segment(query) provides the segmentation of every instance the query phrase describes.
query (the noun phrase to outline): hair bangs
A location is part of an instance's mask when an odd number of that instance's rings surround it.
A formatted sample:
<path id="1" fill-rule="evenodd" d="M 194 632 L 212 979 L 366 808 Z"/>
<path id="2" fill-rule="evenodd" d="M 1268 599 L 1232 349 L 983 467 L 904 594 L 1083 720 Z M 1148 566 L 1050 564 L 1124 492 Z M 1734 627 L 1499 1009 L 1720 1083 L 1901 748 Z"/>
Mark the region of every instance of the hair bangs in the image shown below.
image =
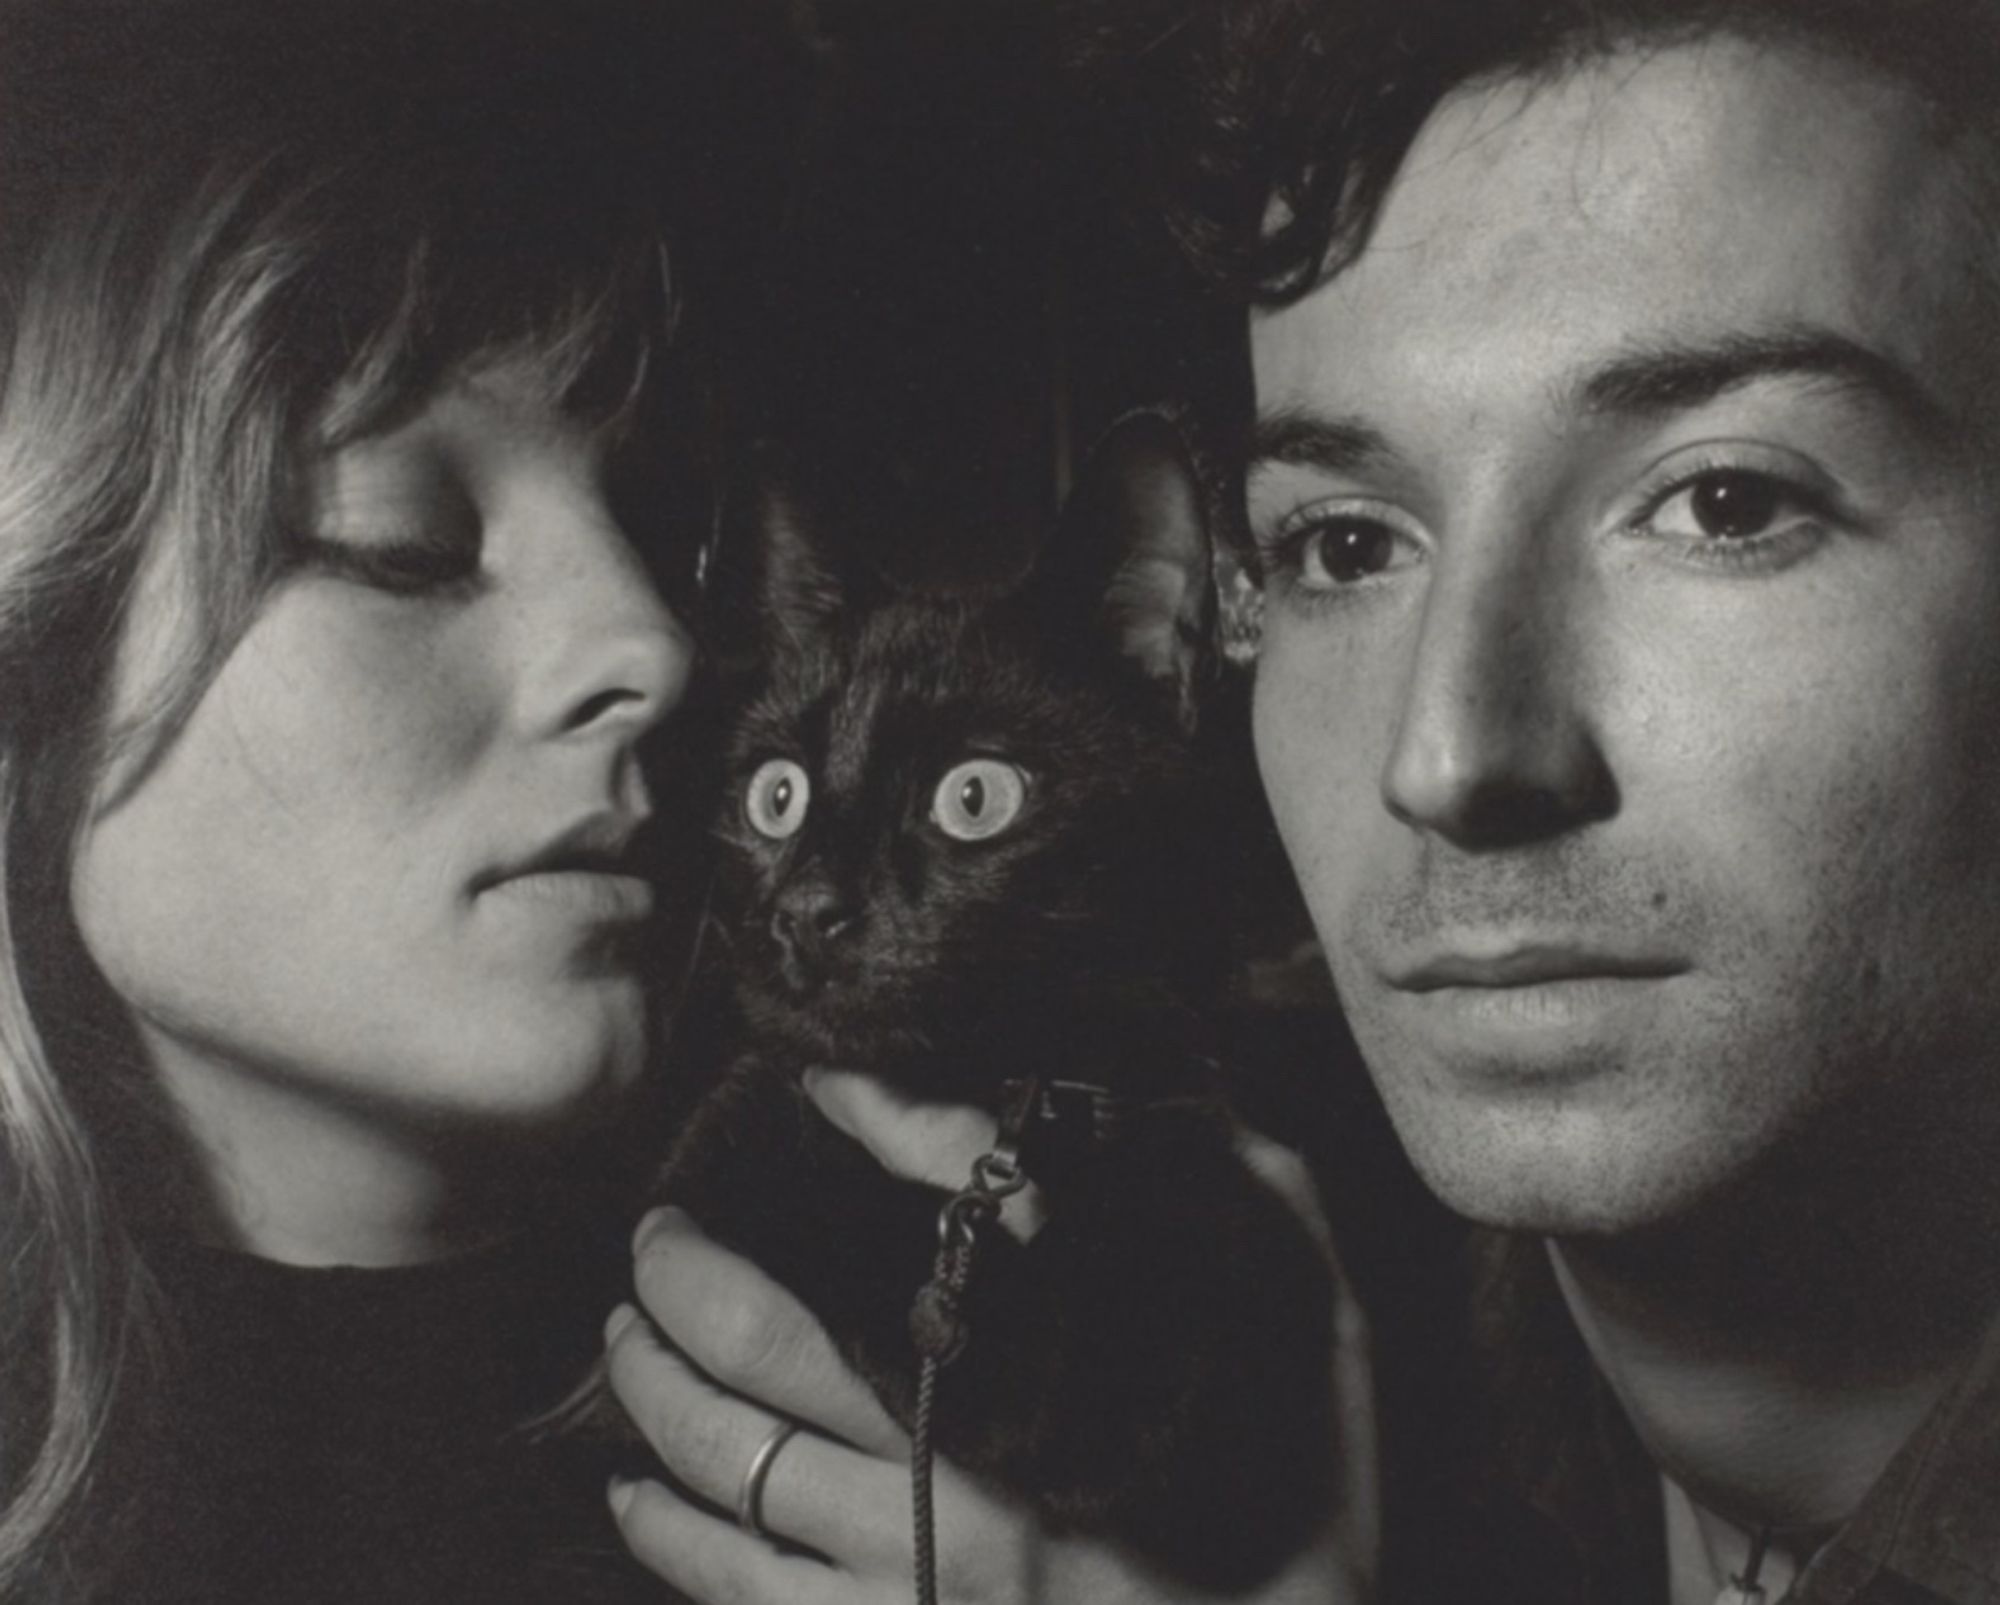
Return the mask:
<path id="1" fill-rule="evenodd" d="M 415 411 L 455 375 L 504 362 L 524 372 L 538 402 L 591 424 L 615 427 L 636 412 L 676 336 L 681 310 L 664 243 L 652 219 L 634 216 L 615 240 L 598 237 L 570 252 L 552 248 L 561 241 L 545 237 L 491 248 L 447 231 L 424 231 L 404 251 L 398 271 L 377 276 L 375 290 L 337 296 L 328 392 L 312 407 L 319 445 L 335 447 L 386 428 Z"/>

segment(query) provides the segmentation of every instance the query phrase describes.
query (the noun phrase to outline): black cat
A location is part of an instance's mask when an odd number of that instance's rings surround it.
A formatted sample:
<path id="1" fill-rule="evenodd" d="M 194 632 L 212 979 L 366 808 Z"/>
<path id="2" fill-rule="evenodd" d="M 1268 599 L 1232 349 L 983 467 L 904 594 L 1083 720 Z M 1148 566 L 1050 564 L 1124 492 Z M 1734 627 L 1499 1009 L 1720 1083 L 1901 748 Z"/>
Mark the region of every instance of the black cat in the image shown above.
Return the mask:
<path id="1" fill-rule="evenodd" d="M 1178 431 L 1163 417 L 1129 418 L 1095 455 L 1054 539 L 1022 585 L 990 601 L 895 596 L 866 576 L 843 575 L 782 497 L 766 498 L 753 543 L 739 549 L 739 618 L 760 617 L 763 665 L 734 725 L 721 821 L 723 922 L 750 1047 L 684 1128 L 660 1188 L 717 1239 L 752 1258 L 806 1302 L 896 1416 L 910 1422 L 918 1363 L 907 1321 L 913 1297 L 931 1273 L 942 1193 L 894 1179 L 819 1115 L 798 1084 L 810 1064 L 864 1069 L 925 1100 L 1001 1108 L 1004 1085 L 1030 1075 L 1097 1086 L 1028 1146 L 1026 1165 L 1049 1199 L 1049 1222 L 1024 1246 L 996 1226 L 983 1231 L 964 1305 L 970 1341 L 940 1377 L 935 1434 L 941 1454 L 1020 1493 L 1054 1526 L 1112 1536 L 1192 1582 L 1241 1587 L 1273 1574 L 1329 1513 L 1332 1456 L 1330 1272 L 1307 1231 L 1238 1159 L 1199 1008 L 1223 978 L 1227 930 L 1225 850 L 1192 728 L 1212 670 L 1213 604 L 1201 495 Z"/>

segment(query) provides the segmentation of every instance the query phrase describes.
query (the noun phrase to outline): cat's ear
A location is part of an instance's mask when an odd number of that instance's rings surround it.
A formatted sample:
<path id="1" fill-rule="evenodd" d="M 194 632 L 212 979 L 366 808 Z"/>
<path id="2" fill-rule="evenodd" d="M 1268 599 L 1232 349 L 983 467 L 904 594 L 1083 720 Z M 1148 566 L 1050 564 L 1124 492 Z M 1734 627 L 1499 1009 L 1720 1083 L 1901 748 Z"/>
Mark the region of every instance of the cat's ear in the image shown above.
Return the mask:
<path id="1" fill-rule="evenodd" d="M 761 658 L 772 641 L 800 647 L 823 637 L 847 609 L 869 605 L 880 587 L 871 572 L 837 561 L 834 537 L 822 528 L 799 470 L 776 448 L 766 445 L 749 451 L 724 496 L 717 532 L 704 572 L 705 607 L 717 656 L 725 666 Z"/>
<path id="2" fill-rule="evenodd" d="M 1055 534 L 1024 583 L 1021 594 L 1053 636 L 1107 645 L 1150 677 L 1172 686 L 1184 720 L 1191 723 L 1200 691 L 1215 662 L 1215 606 L 1207 496 L 1197 461 L 1179 424 L 1161 412 L 1128 414 L 1108 431 L 1084 462 Z"/>

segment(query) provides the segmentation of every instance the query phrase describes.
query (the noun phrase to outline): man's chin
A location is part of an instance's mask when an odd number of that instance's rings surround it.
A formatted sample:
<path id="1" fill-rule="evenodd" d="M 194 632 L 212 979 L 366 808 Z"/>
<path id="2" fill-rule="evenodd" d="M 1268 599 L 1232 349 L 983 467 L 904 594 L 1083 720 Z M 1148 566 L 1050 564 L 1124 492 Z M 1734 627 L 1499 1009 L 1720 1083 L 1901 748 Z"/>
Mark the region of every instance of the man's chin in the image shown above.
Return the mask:
<path id="1" fill-rule="evenodd" d="M 1451 1210 L 1481 1225 L 1548 1236 L 1611 1236 L 1657 1227 L 1687 1216 L 1727 1185 L 1732 1166 L 1716 1146 L 1667 1135 L 1638 1113 L 1616 1125 L 1570 1111 L 1521 1112 L 1412 1110 L 1389 1098 L 1390 1113 L 1410 1159 L 1427 1185 Z"/>

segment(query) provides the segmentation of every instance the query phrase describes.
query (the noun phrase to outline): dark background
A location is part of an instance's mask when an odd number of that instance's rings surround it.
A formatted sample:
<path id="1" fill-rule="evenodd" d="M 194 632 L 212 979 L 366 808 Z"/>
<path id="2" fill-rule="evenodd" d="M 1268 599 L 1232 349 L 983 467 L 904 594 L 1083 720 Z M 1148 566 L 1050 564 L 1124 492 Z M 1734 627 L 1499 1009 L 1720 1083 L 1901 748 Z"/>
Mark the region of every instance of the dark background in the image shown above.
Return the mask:
<path id="1" fill-rule="evenodd" d="M 763 362 L 752 384 L 762 425 L 820 465 L 819 493 L 883 568 L 909 585 L 954 587 L 1000 582 L 1021 570 L 1049 529 L 1078 459 L 1122 411 L 1242 380 L 1241 312 L 1206 302 L 1173 257 L 1102 111 L 1062 65 L 1054 4 L 1041 0 L 795 0 L 791 12 L 816 61 L 794 196 L 766 270 Z M 1462 1399 L 1458 1258 L 1462 1233 L 1409 1171 L 1346 1032 L 1255 781 L 1247 744 L 1247 676 L 1220 709 L 1239 750 L 1237 826 L 1213 847 L 1238 863 L 1244 964 L 1227 1036 L 1247 1118 L 1307 1156 L 1376 1333 L 1392 1570 L 1401 1541 L 1435 1542 L 1423 1514 L 1440 1444 L 1456 1438 Z"/>
<path id="2" fill-rule="evenodd" d="M 1120 411 L 1176 393 L 1231 321 L 1201 303 L 1116 177 L 1104 127 L 1075 75 L 1061 70 L 1060 8 L 1041 0 L 820 0 L 792 7 L 817 62 L 815 98 L 804 119 L 801 179 L 770 270 L 770 361 L 758 390 L 775 429 L 841 464 L 842 477 L 867 489 L 880 557 L 900 576 L 924 583 L 998 580 L 1020 569 L 1049 525 L 1078 456 Z"/>

